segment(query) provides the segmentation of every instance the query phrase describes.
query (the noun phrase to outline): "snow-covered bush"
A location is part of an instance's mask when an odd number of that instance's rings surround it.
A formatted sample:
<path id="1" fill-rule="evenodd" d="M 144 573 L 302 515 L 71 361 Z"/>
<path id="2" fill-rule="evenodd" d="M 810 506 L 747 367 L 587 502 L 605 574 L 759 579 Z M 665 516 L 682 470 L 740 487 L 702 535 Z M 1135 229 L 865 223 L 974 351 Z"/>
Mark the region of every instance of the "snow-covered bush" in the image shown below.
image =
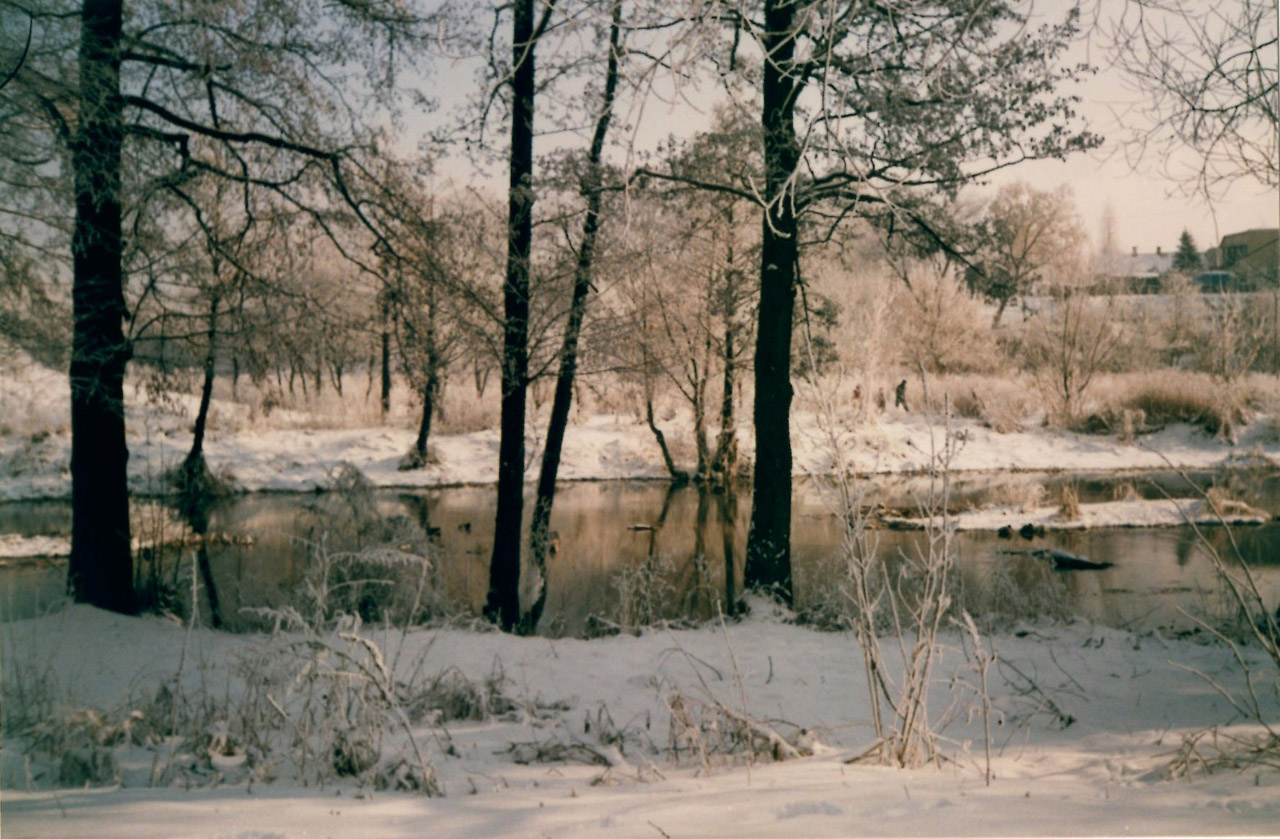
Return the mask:
<path id="1" fill-rule="evenodd" d="M 1077 293 L 1061 298 L 1051 315 L 1037 315 L 1027 323 L 1023 350 L 1025 363 L 1034 377 L 1037 387 L 1049 406 L 1049 419 L 1068 425 L 1080 415 L 1086 395 L 1097 378 L 1112 367 L 1124 345 L 1123 329 L 1113 320 L 1110 300 L 1098 302 L 1083 294 Z"/>
<path id="2" fill-rule="evenodd" d="M 922 367 L 931 373 L 991 371 L 1003 365 L 983 304 L 969 292 L 949 268 L 933 260 L 916 262 L 905 268 L 907 282 L 897 291 L 889 321 L 907 327 L 900 336 L 900 362 L 908 368 Z"/>

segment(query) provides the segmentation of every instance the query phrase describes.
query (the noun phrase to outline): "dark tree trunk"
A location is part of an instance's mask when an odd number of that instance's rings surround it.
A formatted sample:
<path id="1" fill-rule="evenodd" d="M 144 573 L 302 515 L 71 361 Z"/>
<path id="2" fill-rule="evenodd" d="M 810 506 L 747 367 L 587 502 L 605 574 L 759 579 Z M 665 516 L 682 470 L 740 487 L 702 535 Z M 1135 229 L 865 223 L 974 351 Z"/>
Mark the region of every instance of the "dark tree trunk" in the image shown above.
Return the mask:
<path id="1" fill-rule="evenodd" d="M 991 329 L 994 330 L 998 328 L 1004 312 L 1007 307 L 1010 298 L 1005 297 L 1000 299 L 997 310 L 993 318 Z"/>
<path id="2" fill-rule="evenodd" d="M 382 314 L 383 320 L 383 327 L 381 335 L 381 376 L 380 407 L 381 415 L 384 421 L 389 411 L 392 384 L 391 363 L 391 337 L 388 323 L 390 317 L 387 305 L 384 301 Z"/>
<path id="3" fill-rule="evenodd" d="M 532 241 L 534 100 L 535 94 L 534 51 L 534 0 L 515 0 L 513 8 L 513 69 L 511 79 L 512 96 L 507 273 L 503 291 L 504 327 L 501 393 L 501 419 L 495 532 L 485 613 L 505 631 L 513 631 L 519 620 L 519 584 L 525 448 L 524 434 L 528 381 L 530 258 Z"/>
<path id="4" fill-rule="evenodd" d="M 131 350 L 122 331 L 127 311 L 123 293 L 121 175 L 121 150 L 124 133 L 123 102 L 119 91 L 122 0 L 84 0 L 79 55 L 79 125 L 72 149 L 75 189 L 75 217 L 73 235 L 73 348 L 69 371 L 71 402 L 72 545 L 68 576 L 69 590 L 77 601 L 120 612 L 135 611 L 128 497 L 123 379 Z"/>
<path id="5" fill-rule="evenodd" d="M 724 364 L 721 406 L 719 420 L 720 429 L 717 438 L 716 447 L 711 466 L 711 476 L 714 483 L 731 483 L 737 467 L 737 447 L 734 405 L 734 370 L 735 364 L 734 329 L 730 323 L 726 323 L 724 338 Z"/>
<path id="6" fill-rule="evenodd" d="M 329 364 L 330 380 L 333 388 L 340 399 L 343 395 L 343 382 L 344 366 L 343 362 L 336 360 L 331 360 Z"/>
<path id="7" fill-rule="evenodd" d="M 578 356 L 578 344 L 592 282 L 593 261 L 599 225 L 601 199 L 600 164 L 611 116 L 617 81 L 618 50 L 621 21 L 621 1 L 613 4 L 603 101 L 588 154 L 588 174 L 582 190 L 587 203 L 587 208 L 575 272 L 570 309 L 559 357 L 560 363 L 539 477 L 530 538 L 532 566 L 541 579 L 537 597 L 522 621 L 522 629 L 527 635 L 535 632 L 545 604 L 547 593 L 546 561 L 551 539 L 549 526 L 554 500 L 556 482 L 573 396 Z"/>
<path id="8" fill-rule="evenodd" d="M 752 510 L 744 576 L 746 587 L 768 589 L 790 604 L 792 593 L 790 558 L 791 485 L 792 456 L 789 435 L 789 412 L 791 403 L 790 358 L 798 253 L 794 193 L 789 183 L 798 166 L 799 155 L 794 123 L 796 81 L 791 75 L 794 69 L 796 6 L 787 0 L 766 0 L 763 46 L 772 59 L 764 63 L 762 120 L 767 204 L 761 255 L 761 278 L 755 371 L 754 421 L 756 437 L 756 459 Z"/>
<path id="9" fill-rule="evenodd" d="M 183 468 L 189 472 L 198 463 L 203 463 L 203 444 L 214 383 L 216 359 L 217 312 L 220 301 L 218 295 L 214 294 L 210 303 L 207 331 L 207 344 L 203 367 L 203 380 L 200 403 L 194 426 L 192 444 Z"/>
<path id="10" fill-rule="evenodd" d="M 726 616 L 735 616 L 738 612 L 737 595 L 735 549 L 738 506 L 736 494 L 732 481 L 727 481 L 719 495 L 719 510 L 721 522 L 724 564 L 724 603 L 723 608 Z"/>
<path id="11" fill-rule="evenodd" d="M 419 464 L 423 465 L 427 464 L 427 453 L 429 436 L 439 385 L 439 377 L 437 373 L 437 363 L 433 359 L 429 364 L 428 376 L 423 391 L 423 408 L 417 437 L 414 446 L 414 454 Z"/>
<path id="12" fill-rule="evenodd" d="M 696 454 L 695 479 L 701 482 L 708 477 L 711 465 L 711 453 L 707 433 L 707 417 L 706 393 L 710 372 L 711 334 L 707 330 L 703 347 L 702 364 L 694 366 L 694 374 L 690 382 L 692 395 L 691 402 L 694 424 L 693 430 Z"/>
<path id="13" fill-rule="evenodd" d="M 646 372 L 644 389 L 645 399 L 646 421 L 659 446 L 666 467 L 670 476 L 678 485 L 688 481 L 688 474 L 677 468 L 671 455 L 664 434 L 656 424 L 652 387 L 649 375 Z"/>
<path id="14" fill-rule="evenodd" d="M 241 373 L 239 360 L 237 356 L 233 355 L 232 360 L 232 372 L 231 389 L 233 402 L 238 400 L 238 382 Z"/>

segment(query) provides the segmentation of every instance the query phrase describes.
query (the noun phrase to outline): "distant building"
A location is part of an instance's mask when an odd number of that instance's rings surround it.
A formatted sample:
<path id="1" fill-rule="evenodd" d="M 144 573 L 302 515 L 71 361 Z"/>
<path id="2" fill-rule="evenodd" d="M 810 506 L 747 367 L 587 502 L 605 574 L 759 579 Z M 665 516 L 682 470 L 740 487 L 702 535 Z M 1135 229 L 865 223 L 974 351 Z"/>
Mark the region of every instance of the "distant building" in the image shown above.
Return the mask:
<path id="1" fill-rule="evenodd" d="M 1165 253 L 1159 245 L 1153 253 L 1141 253 L 1134 245 L 1130 254 L 1114 256 L 1109 259 L 1093 289 L 1093 293 L 1158 293 L 1161 289 L 1161 279 L 1172 271 L 1174 252 Z"/>
<path id="2" fill-rule="evenodd" d="M 1198 290 L 1203 293 L 1219 293 L 1231 291 L 1246 291 L 1245 283 L 1236 275 L 1229 271 L 1213 270 L 1199 273 L 1195 276 L 1194 281 Z"/>
<path id="3" fill-rule="evenodd" d="M 1234 278 L 1233 287 L 1242 290 L 1274 287 L 1280 283 L 1280 228 L 1262 228 L 1249 230 L 1224 236 L 1219 246 L 1207 252 L 1205 262 L 1210 274 L 1226 272 Z"/>

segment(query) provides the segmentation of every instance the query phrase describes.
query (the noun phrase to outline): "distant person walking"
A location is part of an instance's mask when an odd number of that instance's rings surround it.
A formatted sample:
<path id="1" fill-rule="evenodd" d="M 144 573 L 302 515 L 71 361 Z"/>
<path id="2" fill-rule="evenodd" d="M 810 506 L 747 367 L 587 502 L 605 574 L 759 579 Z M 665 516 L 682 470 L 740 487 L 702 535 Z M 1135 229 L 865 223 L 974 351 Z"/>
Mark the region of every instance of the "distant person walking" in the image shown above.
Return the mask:
<path id="1" fill-rule="evenodd" d="M 905 411 L 909 411 L 906 399 L 906 394 L 907 380 L 904 379 L 897 385 L 895 393 L 895 407 L 900 407 Z"/>

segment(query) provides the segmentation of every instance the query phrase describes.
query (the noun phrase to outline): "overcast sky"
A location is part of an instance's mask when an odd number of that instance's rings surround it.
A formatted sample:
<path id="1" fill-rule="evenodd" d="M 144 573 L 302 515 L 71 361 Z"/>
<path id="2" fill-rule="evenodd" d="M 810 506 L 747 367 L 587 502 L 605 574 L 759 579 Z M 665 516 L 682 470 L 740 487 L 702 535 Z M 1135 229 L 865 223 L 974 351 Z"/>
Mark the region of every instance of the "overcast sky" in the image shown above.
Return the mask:
<path id="1" fill-rule="evenodd" d="M 1069 158 L 1066 162 L 1041 161 L 1019 165 L 999 174 L 990 187 L 976 189 L 977 194 L 991 194 L 999 183 L 1021 179 L 1039 188 L 1053 189 L 1065 183 L 1071 187 L 1086 230 L 1096 242 L 1106 207 L 1111 206 L 1116 223 L 1117 241 L 1126 253 L 1134 246 L 1141 252 L 1175 249 L 1182 230 L 1189 230 L 1201 252 L 1217 244 L 1223 235 L 1251 228 L 1280 226 L 1280 193 L 1253 180 L 1240 180 L 1211 202 L 1202 196 L 1190 196 L 1163 172 L 1194 163 L 1194 155 L 1169 160 L 1151 155 L 1136 162 L 1126 150 L 1127 128 L 1121 123 L 1134 120 L 1134 110 L 1142 98 L 1117 70 L 1103 70 L 1076 89 L 1084 101 L 1080 111 L 1091 130 L 1107 139 L 1102 149 Z M 655 98 L 645 103 L 642 113 L 626 112 L 614 122 L 638 127 L 635 144 L 645 149 L 671 133 L 691 133 L 707 126 L 706 116 L 722 92 L 712 85 L 703 95 L 686 87 L 682 92 L 695 106 L 672 107 Z M 475 89 L 475 64 L 469 61 L 438 67 L 428 84 L 444 106 L 457 105 Z M 1067 61 L 1087 61 L 1103 69 L 1107 59 L 1098 34 L 1075 45 Z M 1070 0 L 1037 0 L 1036 15 L 1060 18 Z M 448 181 L 467 181 L 469 168 L 456 162 L 441 168 Z M 1133 0 L 1096 0 L 1100 17 L 1105 18 Z M 495 192 L 505 189 L 505 175 L 483 178 Z M 538 149 L 547 149 L 565 140 L 563 135 L 539 140 Z M 1235 0 L 1187 0 L 1191 3 L 1225 7 Z M 538 130 L 544 130 L 547 124 L 539 119 Z"/>
<path id="2" fill-rule="evenodd" d="M 1070 184 L 1088 233 L 1097 242 L 1105 209 L 1110 204 L 1116 220 L 1118 242 L 1127 253 L 1135 245 L 1140 252 L 1153 252 L 1158 245 L 1167 251 L 1175 248 L 1183 228 L 1189 231 L 1201 251 L 1217 244 L 1223 236 L 1246 229 L 1280 226 L 1280 192 L 1251 179 L 1238 181 L 1211 202 L 1201 195 L 1188 196 L 1180 184 L 1165 173 L 1188 173 L 1200 162 L 1189 150 L 1169 158 L 1155 150 L 1135 160 L 1135 146 L 1124 141 L 1131 136 L 1129 128 L 1143 121 L 1138 113 L 1144 98 L 1118 69 L 1109 69 L 1103 34 L 1095 34 L 1073 47 L 1071 60 L 1087 61 L 1100 71 L 1077 90 L 1084 101 L 1080 109 L 1091 130 L 1107 139 L 1105 145 L 1095 152 L 1074 156 L 1065 162 L 1043 161 L 1016 167 L 1001 180 L 1024 180 L 1044 189 Z M 1132 0 L 1098 0 L 1098 13 L 1103 20 L 1124 10 L 1133 11 Z M 1231 14 L 1235 0 L 1187 0 L 1189 6 Z M 1038 0 L 1042 12 L 1066 6 L 1065 0 Z M 1271 34 L 1276 32 L 1276 5 L 1271 2 Z M 1280 55 L 1273 49 L 1269 53 L 1273 75 Z"/>

